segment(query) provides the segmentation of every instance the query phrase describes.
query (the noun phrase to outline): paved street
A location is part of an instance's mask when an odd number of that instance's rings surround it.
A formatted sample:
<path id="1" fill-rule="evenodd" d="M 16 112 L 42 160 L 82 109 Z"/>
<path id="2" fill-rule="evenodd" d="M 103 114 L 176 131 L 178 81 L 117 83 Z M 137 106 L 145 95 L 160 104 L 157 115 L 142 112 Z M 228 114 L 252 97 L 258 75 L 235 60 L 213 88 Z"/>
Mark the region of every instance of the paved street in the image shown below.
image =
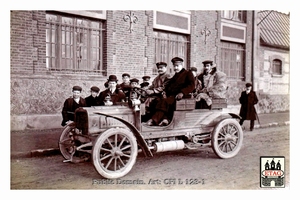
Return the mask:
<path id="1" fill-rule="evenodd" d="M 63 128 L 58 129 L 54 129 L 36 130 L 27 129 L 23 131 L 12 131 L 10 136 L 11 138 L 11 157 L 29 157 L 38 155 L 51 154 L 59 154 L 58 147 L 58 141 L 61 134 Z M 280 126 L 284 126 L 288 125 L 290 120 L 290 116 L 289 112 L 278 112 L 280 113 L 260 114 L 259 113 L 260 125 L 256 120 L 255 125 L 255 129 L 260 128 L 266 128 L 270 126 L 274 126 L 278 125 Z M 249 121 L 245 121 L 244 124 L 245 130 L 249 130 Z"/>
<path id="2" fill-rule="evenodd" d="M 264 129 L 257 129 L 252 132 L 244 131 L 244 141 L 242 149 L 236 157 L 229 159 L 219 159 L 214 153 L 212 149 L 200 150 L 188 150 L 171 152 L 157 153 L 151 158 L 145 158 L 143 154 L 139 154 L 136 163 L 131 171 L 124 177 L 117 180 L 112 180 L 102 179 L 94 168 L 92 162 L 88 162 L 76 164 L 68 163 L 63 163 L 63 158 L 59 155 L 41 157 L 23 158 L 15 158 L 11 159 L 11 189 L 117 189 L 125 190 L 130 189 L 164 189 L 168 190 L 179 189 L 195 189 L 199 190 L 214 189 L 232 189 L 236 190 L 247 189 L 260 189 L 260 156 L 285 156 L 285 166 L 286 188 L 289 188 L 290 178 L 290 134 L 289 126 L 281 126 Z"/>

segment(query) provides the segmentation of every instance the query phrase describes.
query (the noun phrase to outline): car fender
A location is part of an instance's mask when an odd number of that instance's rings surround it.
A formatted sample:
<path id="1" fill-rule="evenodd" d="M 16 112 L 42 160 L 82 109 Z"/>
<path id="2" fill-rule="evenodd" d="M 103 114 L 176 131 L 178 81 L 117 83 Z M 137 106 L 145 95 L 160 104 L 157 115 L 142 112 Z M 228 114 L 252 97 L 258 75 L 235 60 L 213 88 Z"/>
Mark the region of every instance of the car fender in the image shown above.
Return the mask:
<path id="1" fill-rule="evenodd" d="M 238 115 L 233 113 L 223 113 L 219 115 L 219 116 L 215 118 L 206 125 L 209 126 L 213 126 L 213 127 L 215 126 L 221 121 L 225 119 L 232 118 L 239 120 L 242 118 Z"/>
<path id="2" fill-rule="evenodd" d="M 110 115 L 109 115 L 102 113 L 98 112 L 94 112 L 94 114 L 102 115 L 108 117 L 115 119 L 121 122 L 127 126 L 132 132 L 136 138 L 138 143 L 142 149 L 143 153 L 144 151 L 145 156 L 153 157 L 153 155 L 149 148 L 148 147 L 144 139 L 141 134 L 136 128 L 136 127 L 132 125 L 132 124 L 121 118 Z"/>
<path id="3" fill-rule="evenodd" d="M 242 118 L 238 115 L 233 113 L 226 113 L 228 114 L 233 118 L 240 119 Z"/>

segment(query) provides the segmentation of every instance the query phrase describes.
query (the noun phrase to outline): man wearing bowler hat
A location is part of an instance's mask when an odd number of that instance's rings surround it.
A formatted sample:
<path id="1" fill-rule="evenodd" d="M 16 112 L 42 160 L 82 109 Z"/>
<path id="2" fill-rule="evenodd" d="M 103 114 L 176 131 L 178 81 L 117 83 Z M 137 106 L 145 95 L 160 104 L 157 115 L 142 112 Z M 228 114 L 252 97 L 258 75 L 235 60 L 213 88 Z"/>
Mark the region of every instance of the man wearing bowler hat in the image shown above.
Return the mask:
<path id="1" fill-rule="evenodd" d="M 169 124 L 173 116 L 174 110 L 175 110 L 176 102 L 187 96 L 195 89 L 195 84 L 194 77 L 191 71 L 189 71 L 183 68 L 183 59 L 178 57 L 174 57 L 171 61 L 173 63 L 173 67 L 175 74 L 171 79 L 164 83 L 164 91 L 166 95 L 166 98 L 161 98 L 156 106 L 156 111 L 150 120 L 147 121 L 147 125 L 154 125 L 165 126 Z"/>
<path id="2" fill-rule="evenodd" d="M 254 122 L 257 118 L 257 115 L 256 110 L 254 105 L 258 103 L 258 99 L 255 91 L 253 91 L 251 83 L 246 83 L 246 90 L 242 92 L 240 97 L 239 100 L 239 101 L 241 105 L 240 112 L 239 114 L 241 118 L 240 123 L 240 125 L 243 125 L 243 122 L 246 120 L 250 120 L 250 131 L 252 131 L 254 127 Z"/>
<path id="3" fill-rule="evenodd" d="M 202 61 L 203 65 L 203 71 L 198 77 L 202 85 L 202 89 L 198 95 L 196 97 L 196 108 L 210 108 L 212 101 L 213 98 L 226 98 L 227 86 L 227 78 L 226 74 L 217 69 L 216 65 L 213 64 L 213 61 L 209 60 Z"/>
<path id="4" fill-rule="evenodd" d="M 121 89 L 117 88 L 117 84 L 118 80 L 116 76 L 114 75 L 110 75 L 107 81 L 108 81 L 108 88 L 100 93 L 99 98 L 100 105 L 105 105 L 105 101 L 108 99 L 115 105 L 118 103 L 116 102 L 121 102 L 125 101 L 125 97 L 126 98 L 124 93 Z"/>
<path id="5" fill-rule="evenodd" d="M 64 126 L 74 121 L 74 118 L 75 110 L 80 107 L 84 107 L 86 106 L 86 102 L 85 99 L 80 96 L 81 94 L 82 88 L 79 86 L 74 86 L 72 89 L 72 97 L 66 99 L 64 103 L 62 111 L 62 115 L 63 119 L 61 125 Z"/>
<path id="6" fill-rule="evenodd" d="M 100 90 L 97 86 L 92 86 L 90 90 L 91 94 L 91 95 L 85 98 L 86 103 L 87 107 L 97 106 L 101 105 L 99 103 L 99 99 L 98 95 Z"/>

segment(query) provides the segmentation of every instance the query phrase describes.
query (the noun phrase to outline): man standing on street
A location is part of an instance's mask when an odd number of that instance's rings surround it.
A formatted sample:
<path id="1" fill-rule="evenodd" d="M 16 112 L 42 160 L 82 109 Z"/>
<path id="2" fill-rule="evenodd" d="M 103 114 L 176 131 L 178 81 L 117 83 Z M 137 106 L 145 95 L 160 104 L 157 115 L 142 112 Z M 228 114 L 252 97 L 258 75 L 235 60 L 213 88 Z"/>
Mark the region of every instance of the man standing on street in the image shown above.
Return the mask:
<path id="1" fill-rule="evenodd" d="M 246 90 L 242 92 L 240 97 L 239 100 L 239 101 L 241 105 L 240 112 L 239 114 L 241 118 L 240 123 L 240 125 L 243 125 L 243 122 L 246 120 L 250 120 L 250 131 L 253 131 L 254 125 L 254 121 L 256 120 L 256 116 L 257 114 L 254 105 L 258 103 L 258 99 L 256 94 L 255 91 L 252 90 L 252 85 L 251 83 L 247 83 L 246 86 Z"/>

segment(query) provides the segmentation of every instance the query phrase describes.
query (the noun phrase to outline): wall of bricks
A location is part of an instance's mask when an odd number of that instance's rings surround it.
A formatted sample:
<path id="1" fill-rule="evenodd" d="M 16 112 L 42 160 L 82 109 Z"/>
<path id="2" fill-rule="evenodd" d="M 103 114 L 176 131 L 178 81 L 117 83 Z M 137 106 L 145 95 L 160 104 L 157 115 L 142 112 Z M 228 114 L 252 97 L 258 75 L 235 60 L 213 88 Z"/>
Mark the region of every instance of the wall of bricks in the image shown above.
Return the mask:
<path id="1" fill-rule="evenodd" d="M 137 10 L 131 13 L 138 18 L 137 22 L 132 24 L 132 32 L 129 31 L 130 23 L 125 21 L 123 17 L 130 14 L 130 10 L 107 11 L 107 18 L 105 22 L 105 28 L 104 65 L 107 69 L 107 76 L 71 75 L 58 75 L 46 71 L 46 56 L 45 11 L 33 11 L 11 11 L 11 103 L 11 115 L 50 114 L 60 114 L 64 100 L 71 95 L 71 89 L 74 84 L 79 85 L 83 87 L 82 97 L 88 96 L 90 87 L 95 85 L 104 91 L 104 84 L 109 74 L 116 74 L 121 82 L 121 74 L 128 71 L 133 77 L 140 78 L 145 75 L 152 75 L 152 68 L 155 67 L 154 58 L 153 19 L 153 11 Z M 202 60 L 211 59 L 219 63 L 220 25 L 220 13 L 216 11 L 191 11 L 190 59 L 188 63 L 192 66 L 198 67 L 199 72 L 202 68 Z M 252 37 L 251 12 L 248 11 L 249 16 L 248 20 L 247 35 L 247 53 L 246 62 L 247 80 L 251 80 L 251 53 Z M 229 81 L 228 101 L 230 105 L 238 105 L 238 98 L 244 86 L 244 82 Z M 274 98 L 265 98 L 261 106 L 266 108 L 269 101 L 274 101 Z M 200 33 L 206 28 L 210 31 L 210 35 L 206 37 Z M 275 111 L 279 109 L 276 103 L 276 109 L 270 108 L 269 111 Z M 263 111 L 268 109 L 260 109 Z"/>
<path id="2" fill-rule="evenodd" d="M 112 48 L 112 54 L 106 55 L 113 61 L 108 63 L 108 72 L 121 76 L 121 74 L 125 72 L 130 73 L 132 77 L 140 78 L 146 74 L 145 70 L 147 66 L 145 47 L 147 47 L 147 38 L 145 34 L 145 28 L 147 24 L 147 17 L 145 11 L 136 11 L 132 12 L 128 11 L 108 11 L 113 14 L 112 20 L 107 19 L 108 29 L 112 27 L 112 34 L 107 36 L 112 38 L 107 46 Z M 138 20 L 136 23 L 132 23 L 132 31 L 130 31 L 130 20 L 126 21 L 122 18 L 127 15 L 136 16 Z"/>
<path id="3" fill-rule="evenodd" d="M 33 25 L 32 16 L 33 12 L 31 11 L 22 11 L 14 12 L 16 11 L 11 11 L 11 65 L 15 67 L 15 68 L 32 67 L 33 61 L 32 57 L 38 55 L 36 54 L 32 54 L 34 53 L 33 48 L 33 33 L 32 29 Z"/>
<path id="4" fill-rule="evenodd" d="M 218 11 L 201 11 L 203 12 L 196 11 L 192 11 L 191 28 L 191 38 L 190 49 L 191 47 L 190 56 L 190 65 L 196 67 L 200 73 L 202 69 L 202 62 L 205 60 L 211 60 L 216 61 L 217 57 L 217 46 L 218 34 L 219 28 L 217 27 L 218 23 L 215 21 L 218 20 Z M 207 32 L 203 34 L 200 33 L 205 30 L 209 31 L 209 36 L 204 36 Z"/>
<path id="5" fill-rule="evenodd" d="M 31 74 L 41 71 L 45 71 L 45 67 L 46 47 L 45 43 L 46 39 L 45 30 L 45 12 L 35 11 L 11 11 L 11 64 L 12 72 L 20 72 L 24 73 L 28 72 Z M 29 68 L 32 71 L 28 71 Z"/>

